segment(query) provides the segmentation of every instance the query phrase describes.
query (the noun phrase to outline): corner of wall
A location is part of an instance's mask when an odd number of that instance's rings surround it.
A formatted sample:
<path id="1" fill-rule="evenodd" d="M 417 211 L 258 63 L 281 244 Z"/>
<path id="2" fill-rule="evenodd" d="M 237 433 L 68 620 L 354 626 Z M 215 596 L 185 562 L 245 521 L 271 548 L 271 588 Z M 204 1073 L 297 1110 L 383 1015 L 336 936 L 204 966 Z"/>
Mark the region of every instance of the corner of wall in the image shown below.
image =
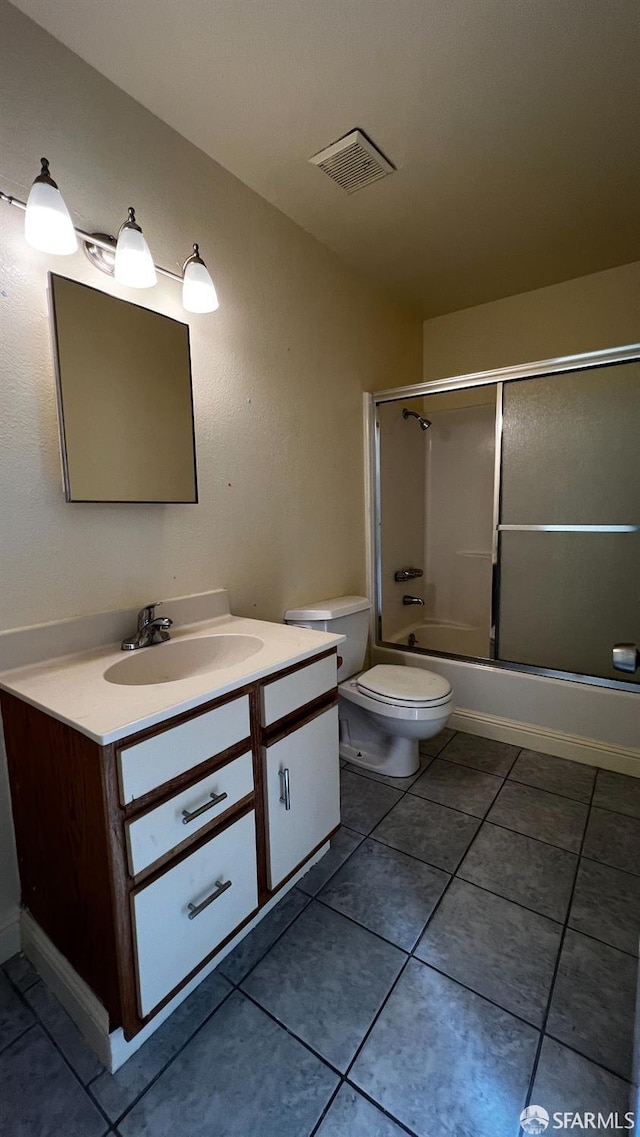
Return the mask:
<path id="1" fill-rule="evenodd" d="M 617 267 L 426 320 L 423 326 L 423 376 L 426 381 L 630 344 L 638 341 L 638 307 L 640 291 L 640 261 Z"/>

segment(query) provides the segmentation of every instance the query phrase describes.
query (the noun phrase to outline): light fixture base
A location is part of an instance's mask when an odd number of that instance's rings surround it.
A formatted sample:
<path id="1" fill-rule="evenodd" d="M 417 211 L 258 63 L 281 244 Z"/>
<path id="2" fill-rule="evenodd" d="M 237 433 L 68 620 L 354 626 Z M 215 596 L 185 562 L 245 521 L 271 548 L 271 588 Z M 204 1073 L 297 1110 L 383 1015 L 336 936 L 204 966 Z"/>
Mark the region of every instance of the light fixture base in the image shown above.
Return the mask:
<path id="1" fill-rule="evenodd" d="M 86 239 L 83 243 L 83 250 L 87 258 L 93 266 L 108 275 L 114 276 L 115 262 L 116 239 L 113 235 L 100 232 L 96 232 L 89 235 L 96 240 Z"/>

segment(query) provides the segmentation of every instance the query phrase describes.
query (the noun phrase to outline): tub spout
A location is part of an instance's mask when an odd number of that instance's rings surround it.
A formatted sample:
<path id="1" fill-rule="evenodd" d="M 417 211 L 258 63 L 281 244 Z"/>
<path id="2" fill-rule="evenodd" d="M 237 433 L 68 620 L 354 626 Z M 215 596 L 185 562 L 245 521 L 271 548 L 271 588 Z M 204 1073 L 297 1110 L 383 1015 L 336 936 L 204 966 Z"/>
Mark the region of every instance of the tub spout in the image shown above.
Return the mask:
<path id="1" fill-rule="evenodd" d="M 403 605 L 407 606 L 418 605 L 424 605 L 424 601 L 422 598 L 408 595 L 403 595 Z"/>

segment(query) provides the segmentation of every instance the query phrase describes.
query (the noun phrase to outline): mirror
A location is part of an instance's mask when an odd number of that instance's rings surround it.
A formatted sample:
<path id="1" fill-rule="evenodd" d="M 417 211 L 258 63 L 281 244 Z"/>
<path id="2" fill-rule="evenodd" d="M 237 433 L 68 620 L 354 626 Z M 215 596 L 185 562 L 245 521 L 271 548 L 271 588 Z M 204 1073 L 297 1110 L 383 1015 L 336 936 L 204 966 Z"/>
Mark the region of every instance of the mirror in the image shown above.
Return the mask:
<path id="1" fill-rule="evenodd" d="M 59 275 L 49 274 L 55 353 L 65 499 L 70 502 L 194 503 L 198 500 L 188 325 Z"/>

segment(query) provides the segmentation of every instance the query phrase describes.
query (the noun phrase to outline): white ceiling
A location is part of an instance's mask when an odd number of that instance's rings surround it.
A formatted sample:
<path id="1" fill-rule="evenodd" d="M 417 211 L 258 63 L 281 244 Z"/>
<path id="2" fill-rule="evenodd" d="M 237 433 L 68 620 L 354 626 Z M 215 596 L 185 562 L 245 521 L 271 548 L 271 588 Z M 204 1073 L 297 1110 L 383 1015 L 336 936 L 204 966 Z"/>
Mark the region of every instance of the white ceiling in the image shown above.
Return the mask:
<path id="1" fill-rule="evenodd" d="M 365 274 L 384 283 L 426 316 L 458 309 L 640 258 L 640 6 L 636 0 L 179 0 L 17 0 L 17 7 Z M 307 159 L 354 127 L 362 127 L 399 169 L 396 173 L 349 197 Z"/>

